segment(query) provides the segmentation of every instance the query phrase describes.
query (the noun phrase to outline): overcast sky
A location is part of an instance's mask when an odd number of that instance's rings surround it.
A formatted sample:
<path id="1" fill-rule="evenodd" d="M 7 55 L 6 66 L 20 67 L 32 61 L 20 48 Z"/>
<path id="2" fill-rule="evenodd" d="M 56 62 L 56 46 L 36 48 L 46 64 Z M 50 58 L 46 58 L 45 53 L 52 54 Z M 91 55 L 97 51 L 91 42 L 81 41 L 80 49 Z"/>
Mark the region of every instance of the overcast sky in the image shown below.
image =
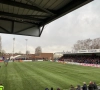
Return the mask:
<path id="1" fill-rule="evenodd" d="M 100 0 L 94 0 L 94 1 L 72 12 L 52 22 L 45 26 L 44 30 L 41 36 L 41 37 L 23 36 L 19 35 L 1 34 L 0 35 L 2 39 L 2 48 L 7 52 L 8 52 L 12 53 L 13 47 L 13 37 L 15 37 L 15 52 L 19 52 L 20 51 L 24 53 L 25 53 L 26 47 L 26 43 L 25 39 L 28 39 L 27 44 L 28 50 L 32 53 L 34 53 L 35 49 L 37 46 L 41 46 L 42 50 L 42 52 L 52 52 L 50 53 L 66 51 L 71 51 L 73 46 L 77 41 L 77 40 L 81 40 L 88 39 L 88 38 L 92 39 L 100 37 Z"/>

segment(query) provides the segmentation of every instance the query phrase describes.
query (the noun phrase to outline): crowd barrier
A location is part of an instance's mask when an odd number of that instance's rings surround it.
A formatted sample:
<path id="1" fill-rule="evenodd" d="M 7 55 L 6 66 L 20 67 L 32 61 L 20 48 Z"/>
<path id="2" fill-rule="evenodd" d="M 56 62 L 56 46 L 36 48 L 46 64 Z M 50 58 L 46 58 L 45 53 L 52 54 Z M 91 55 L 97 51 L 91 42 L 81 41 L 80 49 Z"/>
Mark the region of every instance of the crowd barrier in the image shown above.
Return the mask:
<path id="1" fill-rule="evenodd" d="M 38 61 L 45 61 L 41 59 L 37 60 L 14 60 L 14 62 L 27 62 Z M 13 62 L 13 60 L 9 60 L 9 62 Z M 0 60 L 0 62 L 3 62 L 3 60 Z M 50 60 L 48 61 L 53 61 L 51 60 Z"/>
<path id="2" fill-rule="evenodd" d="M 32 60 L 23 60 L 23 62 L 30 62 L 31 61 L 32 63 Z"/>
<path id="3" fill-rule="evenodd" d="M 0 60 L 0 62 L 3 62 L 3 60 Z"/>
<path id="4" fill-rule="evenodd" d="M 68 62 L 60 61 L 56 61 L 64 64 L 70 64 L 79 65 L 92 67 L 99 67 L 100 69 L 100 65 L 98 64 L 92 64 L 82 63 L 72 62 Z"/>
<path id="5" fill-rule="evenodd" d="M 89 64 L 81 63 L 82 66 L 87 66 L 96 67 L 100 67 L 100 65 L 96 64 Z"/>

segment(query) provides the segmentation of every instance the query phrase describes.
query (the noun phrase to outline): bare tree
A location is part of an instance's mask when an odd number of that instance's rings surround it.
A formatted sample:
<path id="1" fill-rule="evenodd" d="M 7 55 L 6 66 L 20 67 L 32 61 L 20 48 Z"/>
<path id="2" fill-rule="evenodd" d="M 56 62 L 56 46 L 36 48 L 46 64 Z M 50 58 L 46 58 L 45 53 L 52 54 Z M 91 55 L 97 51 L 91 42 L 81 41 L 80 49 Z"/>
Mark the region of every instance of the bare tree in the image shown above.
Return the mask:
<path id="1" fill-rule="evenodd" d="M 78 50 L 89 49 L 87 50 L 92 49 L 99 49 L 100 47 L 100 38 L 96 38 L 98 39 L 95 39 L 91 40 L 93 39 L 80 40 L 77 41 L 75 45 L 74 43 L 73 49 L 76 50 Z"/>
<path id="2" fill-rule="evenodd" d="M 40 55 L 41 52 L 42 54 L 42 50 L 40 46 L 38 46 L 35 50 L 35 54 L 38 55 Z"/>

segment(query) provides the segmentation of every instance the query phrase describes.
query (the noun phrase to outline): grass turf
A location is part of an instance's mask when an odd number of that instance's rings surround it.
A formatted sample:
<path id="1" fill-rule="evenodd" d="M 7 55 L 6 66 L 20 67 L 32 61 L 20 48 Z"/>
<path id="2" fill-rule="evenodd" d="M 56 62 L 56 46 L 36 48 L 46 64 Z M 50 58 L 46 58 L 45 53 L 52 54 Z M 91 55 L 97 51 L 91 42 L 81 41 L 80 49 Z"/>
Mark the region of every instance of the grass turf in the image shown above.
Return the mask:
<path id="1" fill-rule="evenodd" d="M 0 72 L 0 82 L 4 85 L 5 89 L 6 90 L 45 90 L 46 87 L 50 88 L 52 87 L 56 90 L 57 87 L 61 88 L 61 90 L 69 88 L 72 83 L 75 86 L 80 84 L 81 86 L 83 81 L 89 83 L 89 81 L 95 81 L 96 83 L 100 83 L 100 68 L 87 67 L 74 65 L 64 64 L 54 62 L 50 62 L 44 61 L 46 62 L 9 62 L 9 65 L 6 67 L 3 62 L 2 64 L 0 61 L 0 67 L 1 65 Z"/>

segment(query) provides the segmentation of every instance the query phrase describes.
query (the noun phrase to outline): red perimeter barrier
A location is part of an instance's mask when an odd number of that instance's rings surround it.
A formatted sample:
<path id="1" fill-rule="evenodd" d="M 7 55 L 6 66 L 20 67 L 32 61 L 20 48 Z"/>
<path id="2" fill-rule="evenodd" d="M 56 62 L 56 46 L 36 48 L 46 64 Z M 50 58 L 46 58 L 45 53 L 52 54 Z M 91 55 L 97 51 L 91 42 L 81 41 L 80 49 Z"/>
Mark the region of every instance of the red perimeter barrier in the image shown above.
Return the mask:
<path id="1" fill-rule="evenodd" d="M 3 60 L 0 60 L 0 62 L 3 62 Z"/>

